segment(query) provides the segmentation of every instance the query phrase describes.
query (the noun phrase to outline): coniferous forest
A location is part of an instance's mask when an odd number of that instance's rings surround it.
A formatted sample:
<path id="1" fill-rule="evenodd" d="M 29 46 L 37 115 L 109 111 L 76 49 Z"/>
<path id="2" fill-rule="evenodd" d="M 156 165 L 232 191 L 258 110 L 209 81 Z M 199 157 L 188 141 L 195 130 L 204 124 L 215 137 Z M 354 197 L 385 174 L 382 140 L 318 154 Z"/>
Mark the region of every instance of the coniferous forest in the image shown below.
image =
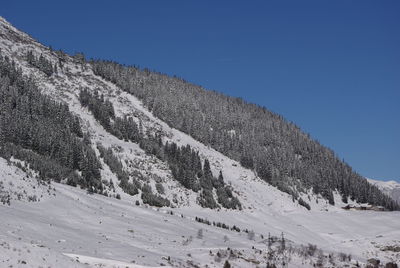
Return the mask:
<path id="1" fill-rule="evenodd" d="M 181 79 L 133 67 L 128 67 L 105 61 L 91 61 L 95 73 L 114 83 L 127 92 L 137 96 L 153 114 L 169 124 L 241 163 L 244 167 L 254 170 L 261 179 L 292 195 L 300 204 L 309 209 L 307 202 L 299 197 L 299 193 L 310 190 L 326 199 L 330 204 L 334 204 L 333 191 L 337 190 L 345 203 L 350 199 L 360 202 L 383 206 L 391 210 L 400 209 L 397 204 L 355 172 L 335 155 L 333 151 L 323 146 L 302 131 L 294 124 L 260 106 L 248 103 L 241 99 L 231 97 L 193 85 Z M 1 96 L 0 139 L 2 156 L 8 159 L 12 156 L 25 161 L 44 179 L 63 180 L 72 185 L 79 185 L 100 194 L 103 190 L 100 173 L 101 166 L 91 146 L 90 138 L 82 132 L 78 118 L 70 113 L 66 104 L 58 103 L 43 95 L 32 80 L 23 76 L 21 71 L 16 68 L 14 63 L 5 58 L 1 58 Z M 132 118 L 116 116 L 112 103 L 96 92 L 92 93 L 83 88 L 79 96 L 81 104 L 92 112 L 97 121 L 110 133 L 121 139 L 138 143 L 145 152 L 155 156 L 169 165 L 174 178 L 186 188 L 199 193 L 197 202 L 204 207 L 215 208 L 221 207 L 241 209 L 241 203 L 232 193 L 231 187 L 225 184 L 222 173 L 216 179 L 211 172 L 207 158 L 202 164 L 198 153 L 188 146 L 180 147 L 173 143 L 163 143 L 161 135 L 156 133 L 144 133 Z M 169 205 L 132 178 L 131 182 L 123 169 L 115 171 L 122 187 L 129 194 L 137 194 L 139 189 L 150 196 L 148 203 L 163 205 Z M 57 65 L 53 65 L 43 57 L 36 57 L 31 53 L 27 53 L 28 62 L 49 76 L 57 71 Z M 99 150 L 104 158 L 106 150 Z"/>
<path id="2" fill-rule="evenodd" d="M 214 91 L 210 91 L 189 83 L 182 79 L 143 69 L 133 66 L 124 66 L 111 61 L 93 60 L 90 61 L 96 74 L 118 85 L 121 89 L 138 97 L 153 114 L 171 126 L 185 132 L 201 142 L 240 162 L 244 167 L 254 170 L 260 178 L 281 190 L 292 195 L 294 199 L 299 199 L 298 193 L 310 190 L 326 199 L 330 204 L 334 204 L 333 192 L 336 190 L 341 194 L 343 202 L 347 202 L 349 198 L 363 203 L 368 202 L 374 205 L 380 205 L 392 210 L 399 209 L 398 205 L 357 173 L 346 163 L 338 158 L 333 151 L 325 147 L 305 133 L 301 131 L 299 127 L 263 107 L 249 103 L 240 98 L 230 97 Z M 308 205 L 303 199 L 299 202 L 307 207 Z M 209 195 L 203 193 L 204 198 Z"/>
<path id="3" fill-rule="evenodd" d="M 100 176 L 100 164 L 91 146 L 89 137 L 83 134 L 78 118 L 70 113 L 67 105 L 53 101 L 41 92 L 32 80 L 23 76 L 21 71 L 16 68 L 14 63 L 1 56 L 0 61 L 0 155 L 8 160 L 12 157 L 27 162 L 32 169 L 38 172 L 41 179 L 46 180 L 50 179 L 59 182 L 64 179 L 70 185 L 79 185 L 93 192 L 102 192 L 103 188 Z"/>
<path id="4" fill-rule="evenodd" d="M 87 59 L 81 51 L 71 55 L 60 50 L 88 49 L 91 55 L 109 53 L 126 61 L 151 62 L 170 70 L 179 68 L 182 62 L 195 65 L 188 72 L 197 77 L 219 69 L 212 81 L 235 85 L 243 97 L 250 88 L 271 104 L 277 99 L 289 100 L 280 107 L 289 115 L 309 104 L 302 113 L 337 114 L 325 119 L 341 133 L 359 134 L 366 124 L 354 111 L 363 110 L 375 113 L 373 120 L 393 117 L 391 105 L 397 105 L 375 89 L 392 73 L 377 77 L 373 62 L 364 68 L 354 68 L 367 53 L 380 58 L 390 55 L 392 46 L 385 44 L 363 47 L 364 41 L 376 39 L 377 34 L 389 40 L 392 33 L 381 34 L 381 27 L 391 28 L 396 15 L 382 5 L 362 9 L 355 18 L 350 6 L 337 6 L 300 7 L 303 22 L 296 7 L 273 5 L 223 5 L 185 5 L 184 10 L 166 5 L 142 4 L 123 5 L 123 10 L 105 5 L 87 5 L 57 13 L 57 5 L 17 5 L 8 0 L 3 13 L 20 26 L 35 22 L 28 15 L 44 13 L 59 15 L 48 30 L 42 19 L 33 34 L 39 39 L 52 42 L 56 50 L 19 30 L 0 15 L 0 263 L 0 267 L 79 267 L 83 265 L 97 267 L 396 267 L 400 259 L 400 182 L 366 178 L 337 155 L 294 123 L 262 106 L 234 97 L 196 85 L 174 75 L 100 59 Z M 369 151 L 375 153 L 357 162 L 364 171 L 378 176 L 396 179 L 389 160 L 393 160 L 392 140 L 383 140 L 385 125 L 376 126 L 358 141 L 365 147 L 347 146 L 354 155 Z M 333 140 L 333 144 L 349 143 L 354 136 L 350 134 Z M 372 108 L 357 100 L 359 95 L 376 102 Z M 349 93 L 339 112 L 337 102 L 343 100 L 343 92 Z M 327 93 L 332 107 L 319 107 L 325 104 Z M 390 69 L 390 62 L 385 62 L 379 69 Z M 391 94 L 393 82 L 383 91 Z M 350 64 L 351 74 L 345 69 L 343 64 Z M 317 118 L 309 117 L 305 121 L 315 123 Z M 248 84 L 238 83 L 235 74 Z M 89 16 L 93 23 L 83 25 Z M 377 47 L 389 50 L 381 54 Z M 360 33 L 355 39 L 349 32 Z M 188 58 L 191 51 L 200 52 Z M 352 9 L 361 9 L 358 2 Z M 371 21 L 378 26 L 371 30 Z M 97 22 L 95 17 L 107 18 Z"/>
<path id="5" fill-rule="evenodd" d="M 121 118 L 116 116 L 112 103 L 97 92 L 91 93 L 86 88 L 80 91 L 79 99 L 82 105 L 90 110 L 98 122 L 110 133 L 121 139 L 138 143 L 143 150 L 148 154 L 156 157 L 162 161 L 167 162 L 171 170 L 173 177 L 186 188 L 200 193 L 198 199 L 199 204 L 203 207 L 215 209 L 221 206 L 230 209 L 241 209 L 241 202 L 233 195 L 231 187 L 225 184 L 222 171 L 216 179 L 212 173 L 208 159 L 205 159 L 203 165 L 198 152 L 193 149 L 188 145 L 182 147 L 173 142 L 162 143 L 162 137 L 158 134 L 142 133 L 138 125 L 132 118 L 128 117 Z M 129 182 L 129 176 L 123 169 L 119 161 L 113 154 L 112 150 L 107 150 L 98 144 L 100 155 L 110 167 L 117 176 L 124 191 L 132 195 L 137 194 L 139 188 L 143 191 L 142 198 L 144 202 L 157 206 L 169 206 L 168 200 L 163 200 L 160 196 L 154 195 L 148 185 L 141 186 L 133 177 L 133 183 Z M 212 194 L 215 188 L 217 198 L 217 202 Z"/>
<path id="6" fill-rule="evenodd" d="M 137 96 L 153 114 L 169 124 L 241 163 L 244 167 L 254 170 L 260 178 L 288 194 L 309 210 L 307 202 L 299 197 L 299 193 L 311 190 L 325 198 L 330 204 L 334 204 L 333 192 L 337 189 L 345 203 L 349 198 L 360 202 L 383 206 L 391 210 L 400 209 L 397 204 L 355 172 L 335 155 L 333 151 L 323 146 L 302 131 L 294 124 L 260 106 L 248 103 L 239 98 L 229 97 L 214 91 L 209 91 L 178 78 L 106 61 L 91 61 L 95 73 L 114 83 L 127 92 Z M 32 79 L 23 76 L 12 61 L 2 57 L 0 61 L 1 96 L 0 135 L 1 155 L 8 159 L 12 157 L 25 161 L 46 180 L 64 181 L 71 185 L 78 185 L 94 192 L 103 192 L 100 173 L 101 165 L 91 145 L 90 137 L 82 131 L 78 118 L 70 113 L 66 104 L 58 103 L 41 93 Z M 186 188 L 198 193 L 198 203 L 204 207 L 242 209 L 239 200 L 234 196 L 232 187 L 225 184 L 222 171 L 217 178 L 213 176 L 207 158 L 202 162 L 198 153 L 188 145 L 181 147 L 172 142 L 163 143 L 161 134 L 144 132 L 133 118 L 116 116 L 112 103 L 99 93 L 83 89 L 78 96 L 82 106 L 88 108 L 99 123 L 109 132 L 120 139 L 137 143 L 147 153 L 167 163 L 174 178 Z M 132 195 L 142 192 L 143 198 L 147 203 L 160 206 L 169 205 L 169 201 L 153 193 L 147 185 L 142 185 L 134 178 L 130 178 L 111 151 L 98 145 L 101 157 L 117 176 L 124 191 Z M 57 72 L 57 64 L 53 65 L 43 57 L 36 57 L 31 53 L 27 54 L 28 63 L 50 76 Z"/>

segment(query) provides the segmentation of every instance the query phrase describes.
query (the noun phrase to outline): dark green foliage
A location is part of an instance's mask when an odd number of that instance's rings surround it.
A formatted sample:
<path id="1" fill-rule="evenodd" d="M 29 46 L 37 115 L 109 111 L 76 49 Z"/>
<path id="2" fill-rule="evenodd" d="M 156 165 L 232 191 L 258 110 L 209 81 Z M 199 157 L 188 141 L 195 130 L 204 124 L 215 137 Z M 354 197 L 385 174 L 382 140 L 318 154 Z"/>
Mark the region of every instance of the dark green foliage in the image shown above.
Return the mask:
<path id="1" fill-rule="evenodd" d="M 68 184 L 77 185 L 88 188 L 93 192 L 102 192 L 103 188 L 100 179 L 100 164 L 90 144 L 84 142 L 83 135 L 78 118 L 71 114 L 67 105 L 56 102 L 41 93 L 33 81 L 23 76 L 21 71 L 15 68 L 15 64 L 6 58 L 0 57 L 0 152 L 1 156 L 8 159 L 12 156 L 21 160 L 27 161 L 34 170 L 38 171 L 41 179 L 51 179 L 59 182 L 65 180 Z M 82 176 L 75 171 L 81 171 Z"/>
<path id="2" fill-rule="evenodd" d="M 109 167 L 112 172 L 117 176 L 119 180 L 124 179 L 129 179 L 128 175 L 123 169 L 122 163 L 120 161 L 114 154 L 111 148 L 106 149 L 99 143 L 97 143 L 97 148 L 100 152 L 100 156 Z"/>
<path id="3" fill-rule="evenodd" d="M 9 193 L 4 193 L 0 191 L 0 202 L 1 204 L 10 206 L 11 204 L 11 197 Z M 1 187 L 1 183 L 0 185 Z"/>
<path id="4" fill-rule="evenodd" d="M 132 196 L 133 196 L 139 193 L 138 191 L 138 187 L 134 184 L 130 182 L 126 179 L 121 179 L 119 185 L 123 190 L 123 191 Z"/>
<path id="5" fill-rule="evenodd" d="M 126 116 L 122 118 L 116 116 L 115 120 L 112 131 L 111 131 L 114 135 L 120 139 L 123 139 L 128 141 L 139 142 L 141 138 L 137 124 L 133 120 L 131 117 L 126 117 Z"/>
<path id="6" fill-rule="evenodd" d="M 230 209 L 241 209 L 241 204 L 237 198 L 232 195 L 232 193 L 231 189 L 227 186 L 223 187 L 220 187 L 217 189 L 218 203 L 222 205 L 224 207 Z"/>
<path id="7" fill-rule="evenodd" d="M 128 141 L 139 142 L 142 137 L 141 137 L 137 123 L 133 121 L 133 119 L 129 117 L 122 117 L 124 118 L 116 117 L 115 114 L 114 107 L 110 101 L 106 99 L 96 91 L 93 94 L 86 89 L 80 91 L 79 99 L 83 107 L 87 107 L 93 114 L 95 118 L 106 130 L 120 139 L 123 139 Z"/>
<path id="8" fill-rule="evenodd" d="M 231 265 L 227 259 L 224 264 L 223 268 L 231 268 Z"/>
<path id="9" fill-rule="evenodd" d="M 80 92 L 80 101 L 83 106 L 88 107 L 94 116 L 107 131 L 119 138 L 134 142 L 138 142 L 140 147 L 148 154 L 156 156 L 160 160 L 167 162 L 171 170 L 173 177 L 185 187 L 197 192 L 203 189 L 198 199 L 200 204 L 204 207 L 215 208 L 219 207 L 214 198 L 212 192 L 214 188 L 218 190 L 218 201 L 224 207 L 230 209 L 241 209 L 241 205 L 238 199 L 232 195 L 230 188 L 226 187 L 221 172 L 218 180 L 214 177 L 211 171 L 210 164 L 206 158 L 202 167 L 201 159 L 198 152 L 194 150 L 188 145 L 181 147 L 172 142 L 163 144 L 161 136 L 157 134 L 153 135 L 149 133 L 143 135 L 132 118 L 126 117 L 122 119 L 115 116 L 113 105 L 101 95 L 97 93 L 92 94 L 86 88 Z M 101 156 L 121 181 L 120 186 L 125 187 L 125 191 L 131 194 L 136 194 L 137 192 L 129 182 L 128 175 L 123 171 L 122 166 L 118 159 L 115 159 L 111 149 L 106 150 L 98 146 Z M 151 195 L 148 199 L 146 194 L 145 197 L 149 202 L 162 202 L 156 197 Z"/>
<path id="10" fill-rule="evenodd" d="M 254 167 L 254 162 L 253 157 L 249 154 L 242 154 L 240 157 L 240 164 L 244 167 L 249 169 L 253 169 Z"/>
<path id="11" fill-rule="evenodd" d="M 171 126 L 188 134 L 203 143 L 240 162 L 245 167 L 254 169 L 262 179 L 284 191 L 292 194 L 312 188 L 315 193 L 321 195 L 332 204 L 334 203 L 332 191 L 337 190 L 342 194 L 360 202 L 368 202 L 374 205 L 381 205 L 391 210 L 399 209 L 399 205 L 385 195 L 376 187 L 371 185 L 361 176 L 352 170 L 350 166 L 338 158 L 333 151 L 314 140 L 307 134 L 301 131 L 299 127 L 263 107 L 249 103 L 239 98 L 229 97 L 214 91 L 209 91 L 178 78 L 144 70 L 134 67 L 123 66 L 113 62 L 105 61 L 91 61 L 95 73 L 116 84 L 122 89 L 138 97 L 153 114 Z M 206 178 L 202 183 L 204 188 L 209 188 L 209 182 Z M 293 179 L 298 181 L 296 189 L 292 188 Z"/>
<path id="12" fill-rule="evenodd" d="M 394 262 L 388 262 L 387 264 L 386 262 L 385 268 L 398 268 L 398 264 L 397 264 Z"/>
<path id="13" fill-rule="evenodd" d="M 218 179 L 214 181 L 214 187 L 218 189 L 218 188 L 223 187 L 225 183 L 224 180 L 223 175 L 221 169 L 219 173 Z"/>
<path id="14" fill-rule="evenodd" d="M 162 207 L 166 206 L 170 206 L 170 202 L 168 199 L 164 198 L 157 194 L 155 194 L 153 193 L 151 188 L 150 185 L 147 184 L 142 187 L 142 193 L 141 197 L 142 199 L 144 204 L 148 204 L 152 206 Z"/>
<path id="15" fill-rule="evenodd" d="M 273 179 L 271 168 L 264 164 L 258 164 L 256 168 L 257 174 L 260 178 L 269 183 L 272 183 L 272 177 Z"/>
<path id="16" fill-rule="evenodd" d="M 165 143 L 163 154 L 170 166 L 175 179 L 182 183 L 183 186 L 196 192 L 202 189 L 202 190 L 198 199 L 199 203 L 202 207 L 215 208 L 219 207 L 214 198 L 212 193 L 214 188 L 217 189 L 218 201 L 222 207 L 230 209 L 241 209 L 240 201 L 232 195 L 231 189 L 225 185 L 222 173 L 221 171 L 217 180 L 212 174 L 209 161 L 205 158 L 203 168 L 199 154 L 188 145 L 181 147 L 177 146 L 175 143 Z"/>
<path id="17" fill-rule="evenodd" d="M 156 156 L 159 160 L 164 160 L 164 154 L 163 145 L 161 141 L 161 137 L 156 135 L 154 136 L 149 133 L 147 133 L 146 137 L 141 137 L 139 144 L 140 148 L 141 148 L 148 154 Z"/>
<path id="18" fill-rule="evenodd" d="M 155 187 L 156 187 L 157 192 L 160 194 L 165 194 L 165 190 L 162 184 L 160 183 L 156 183 Z"/>
<path id="19" fill-rule="evenodd" d="M 129 117 L 125 117 L 121 118 L 115 116 L 115 112 L 113 106 L 111 102 L 105 99 L 103 95 L 99 95 L 96 90 L 92 95 L 86 88 L 80 92 L 80 101 L 83 106 L 88 108 L 92 112 L 94 116 L 99 122 L 106 130 L 120 139 L 123 139 L 128 141 L 139 142 L 141 139 L 141 135 L 137 123 L 133 121 L 133 119 Z"/>
<path id="20" fill-rule="evenodd" d="M 111 119 L 115 119 L 115 114 L 114 109 L 112 103 L 107 100 L 105 100 L 103 95 L 99 95 L 96 90 L 92 95 L 86 88 L 82 90 L 81 89 L 79 97 L 81 103 L 83 107 L 88 107 L 93 114 L 93 115 L 106 130 L 109 131 L 111 130 Z"/>
<path id="21" fill-rule="evenodd" d="M 166 143 L 163 150 L 165 158 L 171 168 L 174 178 L 187 188 L 192 190 L 196 192 L 200 190 L 201 186 L 199 182 L 199 175 L 202 179 L 203 175 L 201 160 L 199 154 L 188 145 L 186 146 L 180 147 L 173 143 Z"/>
<path id="22" fill-rule="evenodd" d="M 231 187 L 225 185 L 223 175 L 221 170 L 220 172 L 217 180 L 213 180 L 215 181 L 214 186 L 217 190 L 218 202 L 220 204 L 225 208 L 232 209 L 242 209 L 241 204 L 237 198 L 233 196 Z"/>
<path id="23" fill-rule="evenodd" d="M 220 228 L 226 229 L 230 229 L 229 225 L 225 224 L 226 223 L 216 222 L 217 223 L 213 222 L 213 225 Z"/>
<path id="24" fill-rule="evenodd" d="M 231 230 L 233 230 L 237 232 L 241 232 L 240 228 L 234 225 L 235 226 L 231 227 Z"/>
<path id="25" fill-rule="evenodd" d="M 48 76 L 50 76 L 54 73 L 57 72 L 57 66 L 55 65 L 53 66 L 51 62 L 52 61 L 47 60 L 42 54 L 38 57 L 34 56 L 32 51 L 28 51 L 27 55 L 27 59 L 28 63 L 37 68 L 43 72 Z"/>
<path id="26" fill-rule="evenodd" d="M 98 143 L 97 147 L 100 153 L 100 156 L 109 167 L 111 171 L 115 174 L 120 182 L 119 185 L 123 190 L 125 192 L 129 194 L 130 195 L 134 195 L 138 194 L 138 189 L 140 188 L 140 184 L 133 178 L 132 179 L 133 183 L 130 182 L 130 179 L 128 174 L 123 168 L 123 166 L 119 159 L 115 156 L 111 148 L 106 149 L 102 145 Z"/>
<path id="27" fill-rule="evenodd" d="M 214 209 L 219 208 L 219 206 L 216 202 L 214 198 L 211 190 L 207 189 L 203 189 L 200 193 L 200 197 L 199 195 L 198 200 L 199 203 L 202 207 Z"/>
<path id="28" fill-rule="evenodd" d="M 72 57 L 76 60 L 77 63 L 84 64 L 86 62 L 86 58 L 83 52 L 79 52 L 75 53 Z"/>
<path id="29" fill-rule="evenodd" d="M 346 204 L 348 203 L 348 197 L 344 195 L 342 195 L 342 202 Z"/>
<path id="30" fill-rule="evenodd" d="M 212 173 L 210 167 L 209 161 L 206 159 L 205 158 L 203 170 L 203 175 L 200 179 L 200 183 L 201 187 L 210 191 L 212 191 L 214 183 L 214 178 Z"/>
<path id="31" fill-rule="evenodd" d="M 311 209 L 310 205 L 301 198 L 299 198 L 298 203 L 302 206 L 303 206 L 309 210 Z"/>
<path id="32" fill-rule="evenodd" d="M 220 222 L 213 222 L 212 225 L 216 227 L 225 229 L 238 232 L 241 232 L 240 228 L 239 228 L 236 226 L 235 225 L 231 227 L 228 225 L 224 223 Z M 195 217 L 195 220 L 200 223 L 206 224 L 207 225 L 211 225 L 211 222 L 208 220 L 203 218 L 197 217 Z"/>
<path id="33" fill-rule="evenodd" d="M 197 222 L 209 225 L 211 225 L 211 222 L 209 220 L 201 218 L 196 216 L 195 219 Z"/>
<path id="34" fill-rule="evenodd" d="M 41 155 L 30 150 L 25 149 L 19 145 L 16 145 L 12 143 L 5 143 L 0 149 L 0 155 L 8 160 L 12 157 L 21 160 L 25 161 L 30 164 L 30 168 L 38 172 L 41 179 L 46 180 L 53 180 L 59 182 L 64 179 L 67 179 L 67 183 L 73 186 L 77 186 L 77 184 L 82 184 L 82 178 L 76 173 L 72 170 L 63 166 L 54 160 L 46 156 Z"/>

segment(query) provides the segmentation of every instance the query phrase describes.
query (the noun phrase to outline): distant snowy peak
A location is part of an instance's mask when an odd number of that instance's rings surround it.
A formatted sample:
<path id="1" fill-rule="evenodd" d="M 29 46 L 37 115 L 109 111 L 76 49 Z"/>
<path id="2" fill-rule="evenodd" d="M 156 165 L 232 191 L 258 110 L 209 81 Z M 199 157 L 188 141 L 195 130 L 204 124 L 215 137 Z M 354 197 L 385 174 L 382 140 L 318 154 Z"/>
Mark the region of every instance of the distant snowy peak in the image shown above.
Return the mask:
<path id="1" fill-rule="evenodd" d="M 383 189 L 392 190 L 396 189 L 400 189 L 400 183 L 397 182 L 393 180 L 387 181 L 376 180 L 367 178 L 367 179 L 370 183 L 379 187 Z"/>
<path id="2" fill-rule="evenodd" d="M 400 203 L 400 183 L 397 182 L 392 180 L 390 181 L 383 181 L 366 178 L 372 184 L 376 186 L 382 191 L 391 197 L 396 201 L 399 203 Z"/>

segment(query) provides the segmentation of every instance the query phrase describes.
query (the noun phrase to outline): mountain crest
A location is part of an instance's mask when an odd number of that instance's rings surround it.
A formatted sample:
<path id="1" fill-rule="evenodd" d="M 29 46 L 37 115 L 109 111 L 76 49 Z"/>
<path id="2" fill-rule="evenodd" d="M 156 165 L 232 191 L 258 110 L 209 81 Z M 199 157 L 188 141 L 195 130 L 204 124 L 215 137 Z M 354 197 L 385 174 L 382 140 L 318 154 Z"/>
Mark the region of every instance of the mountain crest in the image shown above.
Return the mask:
<path id="1" fill-rule="evenodd" d="M 397 209 L 398 205 L 356 173 L 349 166 L 338 159 L 332 151 L 313 140 L 296 126 L 263 107 L 207 90 L 178 78 L 174 78 L 144 69 L 123 66 L 112 62 L 96 60 L 87 62 L 81 53 L 71 57 L 60 51 L 54 51 L 38 43 L 2 19 L 0 45 L 3 56 L 8 56 L 25 75 L 34 79 L 41 92 L 56 101 L 67 105 L 72 114 L 78 117 L 83 133 L 91 137 L 91 147 L 98 157 L 100 153 L 97 144 L 112 152 L 123 163 L 119 170 L 111 170 L 115 177 L 114 184 L 121 186 L 125 192 L 143 194 L 140 189 L 149 183 L 152 191 L 156 191 L 156 185 L 163 182 L 189 193 L 186 197 L 175 191 L 166 194 L 165 200 L 178 200 L 182 204 L 194 203 L 188 196 L 193 196 L 197 204 L 216 208 L 224 204 L 229 207 L 225 201 L 234 198 L 241 202 L 251 199 L 242 182 L 250 178 L 254 185 L 271 185 L 284 192 L 296 203 L 308 209 L 315 207 L 320 197 L 332 205 L 354 201 L 384 206 L 388 209 Z M 199 162 L 210 161 L 213 173 L 208 179 L 204 178 L 202 169 L 197 169 L 184 159 L 168 154 L 167 144 L 176 146 L 180 155 L 190 146 L 191 154 L 199 154 Z M 100 169 L 103 173 L 110 164 L 100 155 Z M 223 184 L 218 184 L 217 176 L 221 171 L 224 176 Z M 108 187 L 100 183 L 97 190 L 102 192 Z M 143 171 L 142 165 L 155 172 Z M 250 207 L 257 207 L 252 200 Z M 121 183 L 121 176 L 126 178 Z M 130 174 L 136 174 L 139 179 Z"/>
<path id="2" fill-rule="evenodd" d="M 400 209 L 393 199 L 356 173 L 330 150 L 312 139 L 297 126 L 263 107 L 191 84 L 182 79 L 139 68 L 101 60 L 86 60 L 83 54 L 71 56 L 42 45 L 1 18 L 0 27 L 0 215 L 6 215 L 0 222 L 0 250 L 6 257 L 3 262 L 10 266 L 51 264 L 56 267 L 104 266 L 139 267 L 136 263 L 153 266 L 191 267 L 208 265 L 212 267 L 248 267 L 292 264 L 296 267 L 321 266 L 347 267 L 371 257 L 380 258 L 387 262 L 395 260 L 399 234 L 398 212 L 346 211 L 341 208 L 347 205 L 368 204 L 383 206 L 388 210 Z"/>

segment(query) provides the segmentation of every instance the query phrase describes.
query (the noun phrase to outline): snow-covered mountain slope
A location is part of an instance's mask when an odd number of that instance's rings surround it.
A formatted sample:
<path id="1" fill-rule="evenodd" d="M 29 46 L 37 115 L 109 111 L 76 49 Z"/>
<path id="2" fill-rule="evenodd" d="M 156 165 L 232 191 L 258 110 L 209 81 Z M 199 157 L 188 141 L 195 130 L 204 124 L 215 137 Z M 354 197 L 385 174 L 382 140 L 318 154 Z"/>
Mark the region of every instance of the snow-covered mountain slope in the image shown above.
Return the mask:
<path id="1" fill-rule="evenodd" d="M 77 59 L 63 54 L 64 68 L 55 74 L 48 76 L 27 62 L 26 55 L 31 50 L 37 56 L 42 55 L 53 64 L 59 61 L 60 55 L 32 39 L 0 18 L 0 47 L 3 54 L 14 60 L 26 75 L 32 77 L 43 91 L 54 99 L 68 104 L 70 110 L 79 116 L 84 130 L 90 133 L 94 149 L 99 153 L 94 144 L 100 143 L 105 147 L 111 147 L 129 173 L 138 173 L 155 188 L 156 182 L 161 182 L 165 189 L 165 197 L 172 201 L 173 208 L 156 209 L 134 205 L 136 201 L 141 201 L 140 195 L 130 196 L 119 189 L 117 176 L 103 163 L 102 178 L 113 182 L 122 199 L 107 198 L 99 195 L 87 195 L 84 190 L 54 183 L 56 195 L 50 195 L 37 203 L 28 203 L 11 198 L 11 206 L 0 206 L 0 215 L 5 215 L 0 222 L 0 262 L 17 265 L 18 261 L 34 260 L 33 266 L 38 263 L 56 266 L 60 262 L 66 267 L 73 267 L 68 256 L 93 265 L 97 262 L 115 264 L 112 260 L 122 262 L 121 266 L 136 267 L 131 262 L 143 265 L 159 266 L 163 264 L 177 266 L 190 266 L 190 262 L 218 267 L 223 265 L 218 259 L 224 260 L 228 257 L 216 257 L 216 251 L 229 249 L 242 250 L 241 257 L 228 259 L 238 267 L 255 266 L 258 261 L 265 265 L 266 238 L 269 234 L 279 237 L 282 231 L 294 247 L 299 248 L 301 244 L 315 244 L 326 252 L 337 254 L 342 251 L 363 263 L 372 256 L 379 257 L 382 261 L 399 260 L 399 253 L 380 250 L 386 245 L 398 245 L 400 240 L 399 212 L 344 211 L 340 208 L 343 204 L 339 195 L 335 195 L 335 206 L 328 205 L 327 201 L 311 193 L 303 194 L 303 199 L 311 204 L 311 212 L 293 201 L 291 197 L 261 180 L 250 170 L 243 168 L 240 164 L 164 123 L 152 115 L 137 98 L 121 90 L 113 84 L 94 74 L 90 65 L 82 63 Z M 197 150 L 203 158 L 209 159 L 214 175 L 222 169 L 226 183 L 231 184 L 243 207 L 242 211 L 225 209 L 213 210 L 201 208 L 196 202 L 197 194 L 183 187 L 174 179 L 167 165 L 155 157 L 146 154 L 137 144 L 119 139 L 108 132 L 97 122 L 89 110 L 81 106 L 77 96 L 83 87 L 92 91 L 98 90 L 113 103 L 118 116 L 128 115 L 141 122 L 145 130 L 163 132 L 163 142 L 172 141 L 180 145 L 189 145 Z M 4 190 L 10 192 L 8 180 L 26 189 L 33 188 L 23 180 L 27 173 L 1 160 L 2 179 Z M 236 232 L 196 222 L 196 217 L 254 231 L 254 239 L 245 232 Z M 292 267 L 309 267 L 316 258 L 292 254 Z M 203 239 L 197 238 L 199 228 L 203 230 Z M 264 253 L 257 255 L 252 246 Z M 45 260 L 31 256 L 43 256 Z M 225 250 L 218 255 L 225 256 Z M 79 262 L 73 264 L 79 267 Z"/>
<path id="2" fill-rule="evenodd" d="M 384 250 L 399 244 L 398 212 L 385 213 L 340 211 L 334 212 L 294 212 L 283 215 L 254 215 L 243 213 L 212 213 L 208 210 L 186 209 L 157 209 L 145 206 L 134 206 L 129 198 L 119 200 L 90 193 L 70 186 L 54 183 L 55 195 L 40 202 L 29 202 L 17 201 L 8 206 L 0 206 L 0 215 L 4 215 L 0 224 L 0 266 L 19 265 L 24 261 L 28 267 L 37 267 L 44 264 L 54 267 L 81 267 L 81 263 L 88 263 L 93 267 L 157 267 L 162 265 L 182 267 L 190 267 L 207 264 L 211 267 L 222 267 L 226 259 L 236 267 L 252 267 L 266 264 L 268 244 L 266 239 L 269 232 L 279 237 L 281 229 L 285 233 L 286 247 L 292 249 L 284 254 L 290 258 L 289 267 L 310 267 L 320 259 L 318 251 L 310 256 L 303 252 L 312 251 L 312 247 L 301 247 L 300 243 L 306 245 L 310 242 L 323 249 L 325 255 L 333 254 L 331 267 L 344 267 L 340 260 L 345 255 L 351 254 L 353 261 L 365 262 L 370 257 L 378 258 L 383 262 L 399 260 L 399 252 Z M 253 228 L 255 235 L 225 229 L 195 221 L 195 214 L 228 224 L 236 224 L 242 228 Z M 20 170 L 9 171 L 17 182 Z M 279 247 L 281 242 L 276 242 L 272 247 Z M 323 263 L 330 265 L 327 256 Z M 21 184 L 26 183 L 20 178 Z"/>
<path id="3" fill-rule="evenodd" d="M 26 167 L 24 163 L 14 159 L 8 162 L 4 159 L 0 157 L 0 204 L 10 204 L 14 200 L 33 202 L 38 202 L 54 195 L 54 190 L 51 185 L 40 181 L 36 179 L 36 174 L 27 167 Z"/>
<path id="4" fill-rule="evenodd" d="M 378 187 L 382 191 L 391 197 L 396 201 L 399 203 L 400 203 L 400 183 L 397 182 L 392 180 L 390 181 L 384 181 L 369 179 L 370 178 L 366 179 L 372 184 Z"/>
<path id="5" fill-rule="evenodd" d="M 127 115 L 131 116 L 137 120 L 141 120 L 145 129 L 162 131 L 164 135 L 164 141 L 173 141 L 180 145 L 185 145 L 189 144 L 194 148 L 199 151 L 201 156 L 209 159 L 215 176 L 222 169 L 226 181 L 233 185 L 245 210 L 250 210 L 268 205 L 268 210 L 281 211 L 293 211 L 299 209 L 304 209 L 300 205 L 293 203 L 289 195 L 283 193 L 261 180 L 251 171 L 242 167 L 236 162 L 195 140 L 189 136 L 175 129 L 171 128 L 166 124 L 153 116 L 135 97 L 122 91 L 113 84 L 93 74 L 90 65 L 83 65 L 70 57 L 64 55 L 64 69 L 57 74 L 49 77 L 30 65 L 26 60 L 27 51 L 33 51 L 38 55 L 42 55 L 55 64 L 58 60 L 56 53 L 41 45 L 25 34 L 21 33 L 3 20 L 1 24 L 0 33 L 8 33 L 1 35 L 0 44 L 2 53 L 14 60 L 27 76 L 32 76 L 44 92 L 56 100 L 67 103 L 71 111 L 80 117 L 84 129 L 90 133 L 93 144 L 100 143 L 104 146 L 115 148 L 114 152 L 118 154 L 128 171 L 141 173 L 154 185 L 156 181 L 160 180 L 164 183 L 166 190 L 166 196 L 172 200 L 177 200 L 176 206 L 186 205 L 191 207 L 196 205 L 196 194 L 184 188 L 172 178 L 171 173 L 165 164 L 154 157 L 146 155 L 135 143 L 123 141 L 110 134 L 96 121 L 91 112 L 81 106 L 78 97 L 81 88 L 96 89 L 112 102 L 119 116 Z M 317 197 L 313 197 L 312 206 L 316 209 L 329 209 L 325 201 L 316 202 Z M 106 168 L 102 171 L 104 176 L 113 180 L 117 186 L 117 178 Z M 6 38 L 14 38 L 12 41 Z"/>

